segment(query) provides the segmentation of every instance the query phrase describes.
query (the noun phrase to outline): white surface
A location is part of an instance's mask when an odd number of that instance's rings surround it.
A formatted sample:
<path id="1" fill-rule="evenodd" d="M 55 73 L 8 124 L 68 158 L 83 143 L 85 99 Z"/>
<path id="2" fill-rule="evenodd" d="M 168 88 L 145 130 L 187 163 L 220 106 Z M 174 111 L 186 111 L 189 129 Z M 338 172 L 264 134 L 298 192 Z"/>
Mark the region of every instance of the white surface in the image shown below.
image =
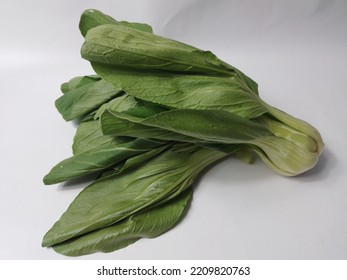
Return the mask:
<path id="1" fill-rule="evenodd" d="M 208 171 L 197 186 L 191 207 L 186 217 L 177 227 L 158 238 L 140 241 L 122 250 L 108 254 L 94 254 L 80 259 L 347 259 L 347 193 L 346 180 L 347 134 L 346 123 L 347 9 L 346 1 L 316 1 L 312 0 L 280 1 L 195 1 L 191 0 L 169 1 L 37 1 L 4 0 L 2 4 L 2 14 L 0 18 L 0 109 L 1 113 L 0 162 L 1 175 L 0 180 L 0 259 L 65 259 L 52 250 L 39 247 L 44 234 L 60 216 L 83 186 L 44 186 L 41 179 L 55 163 L 71 155 L 71 144 L 75 128 L 72 123 L 65 123 L 54 107 L 54 101 L 60 94 L 59 85 L 74 76 L 92 73 L 89 64 L 80 58 L 79 50 L 83 41 L 78 30 L 78 19 L 84 9 L 97 8 L 120 20 L 145 22 L 152 25 L 156 33 L 210 50 L 227 62 L 239 68 L 259 83 L 260 95 L 265 101 L 313 124 L 322 133 L 326 146 L 317 166 L 306 174 L 295 178 L 286 178 L 275 174 L 258 160 L 253 166 L 229 158 Z"/>

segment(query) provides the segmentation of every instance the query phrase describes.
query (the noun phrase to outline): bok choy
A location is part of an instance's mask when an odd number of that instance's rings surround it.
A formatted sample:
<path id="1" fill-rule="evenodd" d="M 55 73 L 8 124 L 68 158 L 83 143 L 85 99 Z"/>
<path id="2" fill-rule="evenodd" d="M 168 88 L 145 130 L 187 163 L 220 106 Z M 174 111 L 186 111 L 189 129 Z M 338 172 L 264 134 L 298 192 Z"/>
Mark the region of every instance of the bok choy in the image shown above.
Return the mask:
<path id="1" fill-rule="evenodd" d="M 127 246 L 143 237 L 150 238 L 158 236 L 173 227 L 184 215 L 191 200 L 194 183 L 203 170 L 222 159 L 231 155 L 248 162 L 256 155 L 275 172 L 285 176 L 295 176 L 312 168 L 316 163 L 324 145 L 320 134 L 313 126 L 270 105 L 260 98 L 256 82 L 234 67 L 221 60 L 211 52 L 153 34 L 150 25 L 118 21 L 96 10 L 87 10 L 82 14 L 79 25 L 81 33 L 85 38 L 81 51 L 82 57 L 90 62 L 96 74 L 72 78 L 61 86 L 62 96 L 56 100 L 56 107 L 66 121 L 76 120 L 78 124 L 72 147 L 72 156 L 58 163 L 43 179 L 45 184 L 54 184 L 93 174 L 95 179 L 78 195 L 61 217 L 44 236 L 42 246 L 49 247 L 64 255 L 75 256 L 99 252 L 111 252 Z"/>

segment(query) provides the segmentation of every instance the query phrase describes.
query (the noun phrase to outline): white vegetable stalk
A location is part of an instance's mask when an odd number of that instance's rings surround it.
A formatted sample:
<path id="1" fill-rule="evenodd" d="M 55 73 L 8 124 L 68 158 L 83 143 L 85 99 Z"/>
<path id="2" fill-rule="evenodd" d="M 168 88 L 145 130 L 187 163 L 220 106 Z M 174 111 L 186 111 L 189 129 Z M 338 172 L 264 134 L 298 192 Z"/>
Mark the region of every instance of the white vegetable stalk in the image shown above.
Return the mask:
<path id="1" fill-rule="evenodd" d="M 255 145 L 254 150 L 264 162 L 274 170 L 279 173 L 286 176 L 294 176 L 302 173 L 312 168 L 316 163 L 323 149 L 324 145 L 321 135 L 316 128 L 304 121 L 294 117 L 282 111 L 263 102 L 270 114 L 265 114 L 257 118 L 258 121 L 271 132 L 274 136 L 254 140 L 251 142 Z"/>

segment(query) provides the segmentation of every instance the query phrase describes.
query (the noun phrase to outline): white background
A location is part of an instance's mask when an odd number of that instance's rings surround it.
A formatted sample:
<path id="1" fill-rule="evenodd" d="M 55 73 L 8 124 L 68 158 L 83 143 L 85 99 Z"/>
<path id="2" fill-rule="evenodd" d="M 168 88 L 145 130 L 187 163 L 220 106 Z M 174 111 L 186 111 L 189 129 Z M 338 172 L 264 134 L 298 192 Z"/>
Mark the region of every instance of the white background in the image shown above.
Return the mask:
<path id="1" fill-rule="evenodd" d="M 79 15 L 87 8 L 99 9 L 119 20 L 146 22 L 153 26 L 155 33 L 191 44 L 200 48 L 213 51 L 217 56 L 241 70 L 258 82 L 261 97 L 267 102 L 311 123 L 321 132 L 326 146 L 316 167 L 305 174 L 294 178 L 286 178 L 273 173 L 259 160 L 251 166 L 234 159 L 225 160 L 208 171 L 198 183 L 190 209 L 184 220 L 172 230 L 153 240 L 141 240 L 130 246 L 114 253 L 85 256 L 80 259 L 347 259 L 347 189 L 346 185 L 347 129 L 346 115 L 347 45 L 347 1 L 327 0 L 254 1 L 220 0 L 84 1 L 6 0 L 1 2 L 0 31 L 0 173 L 0 259 L 70 259 L 40 246 L 43 235 L 60 216 L 85 184 L 44 186 L 41 179 L 57 162 L 71 155 L 71 146 L 75 128 L 74 123 L 66 123 L 55 109 L 53 101 L 60 96 L 59 85 L 75 76 L 93 73 L 89 64 L 80 58 L 79 50 L 83 40 L 78 29 Z"/>

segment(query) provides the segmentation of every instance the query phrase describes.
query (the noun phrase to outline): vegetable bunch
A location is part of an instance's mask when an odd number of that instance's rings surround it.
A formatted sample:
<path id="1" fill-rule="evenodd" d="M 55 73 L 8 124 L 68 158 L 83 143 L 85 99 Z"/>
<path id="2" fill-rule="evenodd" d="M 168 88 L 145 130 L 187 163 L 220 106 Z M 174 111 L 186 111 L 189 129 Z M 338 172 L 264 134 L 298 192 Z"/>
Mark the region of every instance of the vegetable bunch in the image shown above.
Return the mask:
<path id="1" fill-rule="evenodd" d="M 293 176 L 306 171 L 314 166 L 323 147 L 323 142 L 318 131 L 309 124 L 271 106 L 260 99 L 257 84 L 239 70 L 217 58 L 213 53 L 153 34 L 150 26 L 138 23 L 120 22 L 96 10 L 87 10 L 82 14 L 79 27 L 85 41 L 81 50 L 82 57 L 90 62 L 96 74 L 72 79 L 61 86 L 62 96 L 56 100 L 56 107 L 66 121 L 77 120 L 79 124 L 73 142 L 73 155 L 57 164 L 44 178 L 44 184 L 55 184 L 90 174 L 95 174 L 95 180 L 78 195 L 67 210 L 44 237 L 42 245 L 65 255 L 76 256 L 100 251 L 109 252 L 125 247 L 143 237 L 155 237 L 170 229 L 182 218 L 192 197 L 192 185 L 203 169 L 230 154 L 249 162 L 256 153 L 273 171 L 286 176 Z"/>

